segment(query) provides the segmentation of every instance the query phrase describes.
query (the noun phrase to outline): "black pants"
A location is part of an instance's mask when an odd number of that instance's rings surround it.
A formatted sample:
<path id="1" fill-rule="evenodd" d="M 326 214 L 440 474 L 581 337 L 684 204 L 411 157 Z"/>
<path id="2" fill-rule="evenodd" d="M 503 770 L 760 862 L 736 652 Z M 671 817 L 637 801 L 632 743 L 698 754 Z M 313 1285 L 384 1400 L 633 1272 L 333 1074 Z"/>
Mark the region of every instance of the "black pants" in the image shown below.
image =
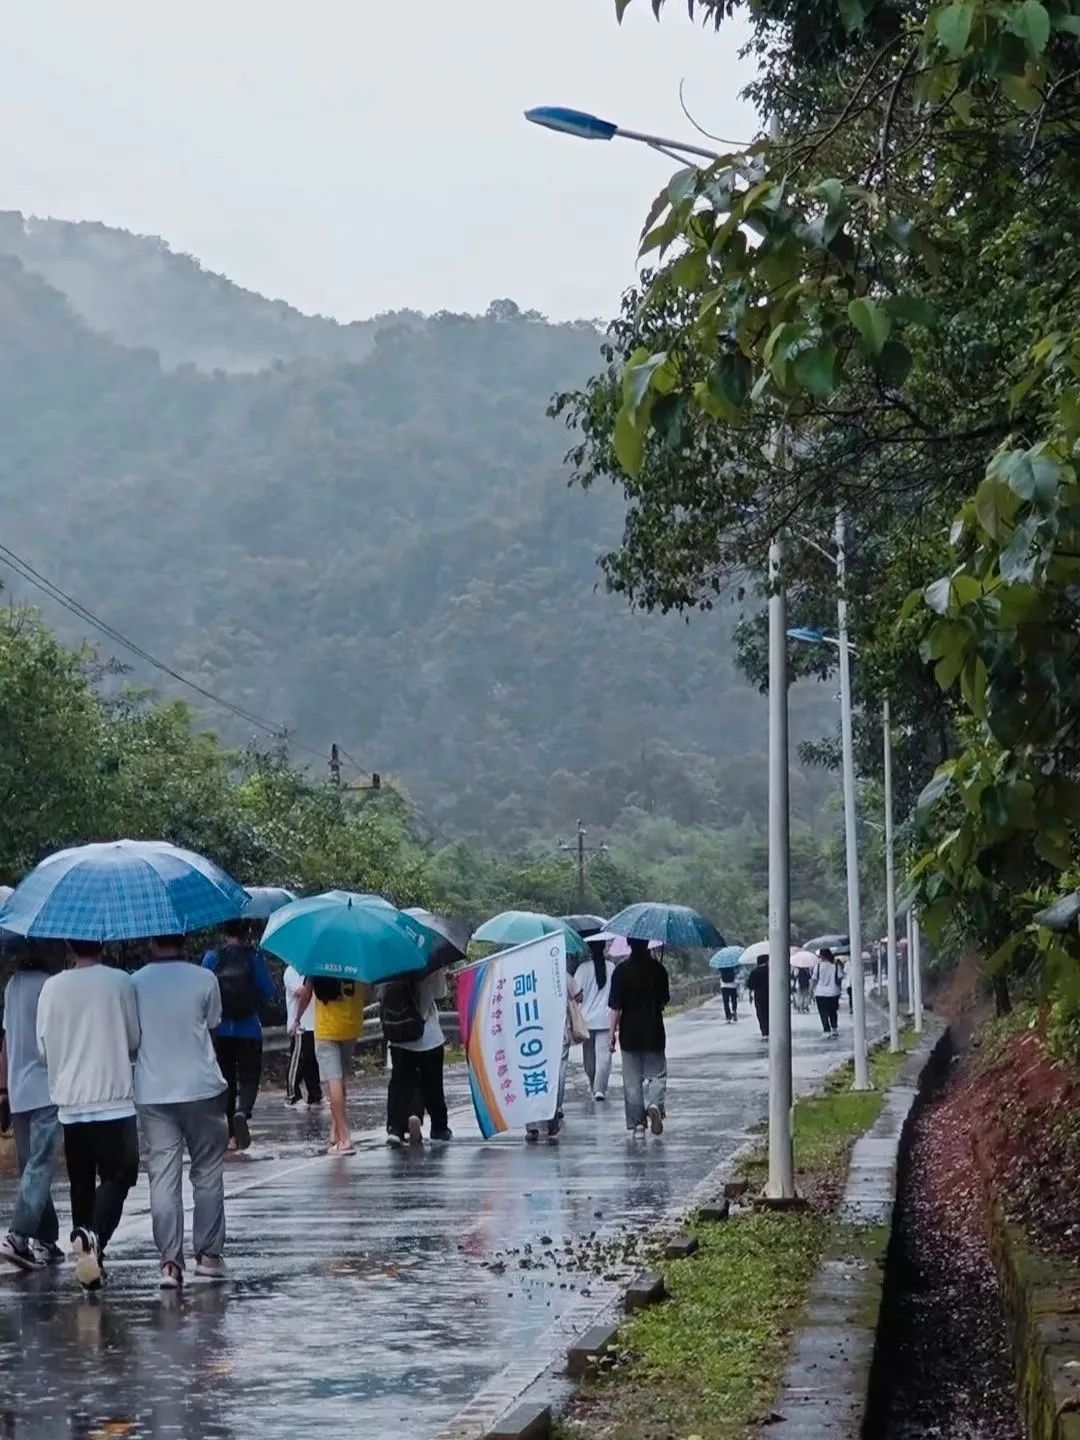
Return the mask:
<path id="1" fill-rule="evenodd" d="M 824 1033 L 827 1034 L 838 1031 L 839 996 L 819 996 L 815 998 Z"/>
<path id="2" fill-rule="evenodd" d="M 287 1097 L 298 1102 L 300 1098 L 300 1084 L 303 1080 L 308 1103 L 319 1103 L 322 1099 L 321 1079 L 315 1051 L 314 1032 L 300 1029 L 294 1036 L 287 1082 Z"/>
<path id="3" fill-rule="evenodd" d="M 95 1231 L 102 1253 L 120 1221 L 127 1194 L 137 1181 L 139 1158 L 138 1132 L 135 1116 L 125 1119 L 77 1123 L 63 1126 L 64 1150 L 69 1181 L 72 1227 Z"/>
<path id="4" fill-rule="evenodd" d="M 213 1041 L 216 1057 L 226 1083 L 226 1114 L 228 1119 L 230 1136 L 233 1136 L 233 1117 L 238 1111 L 249 1120 L 253 1111 L 261 1077 L 262 1057 L 262 1039 L 225 1036 L 214 1034 Z"/>
<path id="5" fill-rule="evenodd" d="M 387 1128 L 390 1133 L 403 1137 L 411 1115 L 417 1114 L 416 1103 L 417 1091 L 423 1107 L 429 1114 L 432 1134 L 447 1128 L 447 1107 L 443 1087 L 444 1046 L 425 1051 L 414 1051 L 390 1045 L 391 1068 L 388 1092 Z"/>
<path id="6" fill-rule="evenodd" d="M 733 988 L 722 987 L 721 991 L 725 1015 L 725 1019 L 733 1020 L 737 1018 L 737 990 Z"/>
<path id="7" fill-rule="evenodd" d="M 758 990 L 754 997 L 755 1010 L 762 1037 L 768 1037 L 769 1031 L 769 995 Z"/>

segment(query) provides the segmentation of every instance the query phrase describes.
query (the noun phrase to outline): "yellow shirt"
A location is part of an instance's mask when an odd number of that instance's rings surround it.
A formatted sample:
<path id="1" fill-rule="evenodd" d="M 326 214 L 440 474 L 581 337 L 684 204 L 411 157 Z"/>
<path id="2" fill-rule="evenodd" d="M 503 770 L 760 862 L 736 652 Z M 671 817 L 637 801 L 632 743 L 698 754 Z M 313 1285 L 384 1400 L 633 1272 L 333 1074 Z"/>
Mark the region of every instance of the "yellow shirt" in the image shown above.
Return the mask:
<path id="1" fill-rule="evenodd" d="M 315 997 L 315 1039 L 326 1041 L 345 1041 L 358 1039 L 362 1035 L 363 1021 L 363 1011 L 368 1001 L 367 987 L 361 983 L 350 981 L 341 981 L 341 998 L 333 1001 L 324 1002 Z"/>

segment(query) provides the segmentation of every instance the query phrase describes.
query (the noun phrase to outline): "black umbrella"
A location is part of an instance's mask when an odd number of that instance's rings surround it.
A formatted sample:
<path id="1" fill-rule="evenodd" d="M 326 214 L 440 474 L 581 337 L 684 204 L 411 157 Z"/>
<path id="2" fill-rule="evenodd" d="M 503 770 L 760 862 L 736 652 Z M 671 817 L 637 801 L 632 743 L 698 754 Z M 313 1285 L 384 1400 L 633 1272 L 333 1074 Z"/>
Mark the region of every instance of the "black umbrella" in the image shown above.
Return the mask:
<path id="1" fill-rule="evenodd" d="M 572 914 L 559 917 L 562 921 L 573 929 L 583 938 L 587 938 L 604 930 L 607 922 L 601 917 L 589 914 Z"/>
<path id="2" fill-rule="evenodd" d="M 429 972 L 455 964 L 465 958 L 470 933 L 468 926 L 443 916 L 434 914 L 421 907 L 411 907 L 402 912 L 416 920 L 426 928 L 442 937 L 442 943 L 434 948 L 429 958 L 427 967 Z"/>
<path id="3" fill-rule="evenodd" d="M 825 948 L 829 948 L 836 954 L 850 954 L 850 941 L 847 935 L 832 934 L 816 937 L 803 943 L 801 948 L 816 953 Z"/>

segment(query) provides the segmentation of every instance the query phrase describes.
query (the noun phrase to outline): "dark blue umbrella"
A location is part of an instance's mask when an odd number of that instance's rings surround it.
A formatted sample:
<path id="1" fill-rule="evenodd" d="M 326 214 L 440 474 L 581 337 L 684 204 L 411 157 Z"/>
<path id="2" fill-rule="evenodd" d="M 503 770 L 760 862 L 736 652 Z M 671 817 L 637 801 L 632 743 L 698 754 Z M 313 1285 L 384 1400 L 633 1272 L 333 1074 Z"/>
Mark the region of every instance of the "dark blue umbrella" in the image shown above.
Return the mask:
<path id="1" fill-rule="evenodd" d="M 689 907 L 651 902 L 630 905 L 607 923 L 608 931 L 631 938 L 661 941 L 664 945 L 683 948 L 721 948 L 727 942 L 712 922 Z"/>

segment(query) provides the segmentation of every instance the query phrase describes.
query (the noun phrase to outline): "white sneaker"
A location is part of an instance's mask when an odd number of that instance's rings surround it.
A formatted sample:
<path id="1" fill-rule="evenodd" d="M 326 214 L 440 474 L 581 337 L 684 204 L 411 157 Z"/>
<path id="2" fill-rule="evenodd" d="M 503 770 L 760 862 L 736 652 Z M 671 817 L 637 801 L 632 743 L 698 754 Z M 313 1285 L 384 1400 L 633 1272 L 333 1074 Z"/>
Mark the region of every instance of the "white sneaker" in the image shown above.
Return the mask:
<path id="1" fill-rule="evenodd" d="M 72 1252 L 75 1263 L 75 1275 L 80 1285 L 87 1290 L 96 1290 L 101 1287 L 102 1273 L 96 1234 L 88 1229 L 74 1229 L 71 1236 Z"/>
<path id="2" fill-rule="evenodd" d="M 632 1135 L 633 1139 L 644 1138 L 646 1134 L 646 1129 L 645 1125 L 638 1125 L 633 1128 Z"/>
<path id="3" fill-rule="evenodd" d="M 227 1277 L 227 1269 L 224 1259 L 218 1256 L 201 1255 L 197 1257 L 195 1273 L 197 1277 L 218 1281 L 224 1281 Z"/>
<path id="4" fill-rule="evenodd" d="M 597 1102 L 602 1102 L 606 1101 L 606 1093 L 599 1091 L 594 1094 L 593 1099 Z"/>

